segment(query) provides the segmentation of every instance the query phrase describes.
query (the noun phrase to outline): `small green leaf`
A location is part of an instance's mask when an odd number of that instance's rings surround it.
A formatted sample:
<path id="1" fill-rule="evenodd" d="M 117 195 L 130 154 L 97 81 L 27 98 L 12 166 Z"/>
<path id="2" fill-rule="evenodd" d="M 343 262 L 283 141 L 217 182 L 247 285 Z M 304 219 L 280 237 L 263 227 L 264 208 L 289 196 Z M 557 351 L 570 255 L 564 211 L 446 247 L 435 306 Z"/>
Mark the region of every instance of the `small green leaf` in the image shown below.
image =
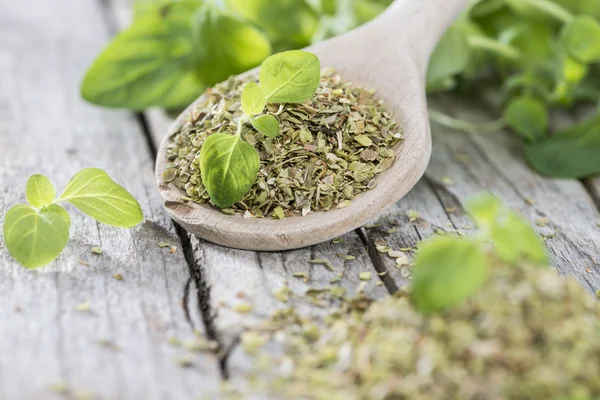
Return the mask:
<path id="1" fill-rule="evenodd" d="M 319 17 L 316 11 L 304 0 L 226 0 L 227 6 L 235 13 L 256 25 L 265 32 L 272 44 L 275 52 L 305 47 L 311 43 L 311 39 L 316 31 L 318 26 Z"/>
<path id="2" fill-rule="evenodd" d="M 365 23 L 373 19 L 383 12 L 394 0 L 353 0 L 354 9 L 354 13 L 359 24 Z"/>
<path id="3" fill-rule="evenodd" d="M 186 106 L 203 92 L 204 86 L 197 78 L 193 61 L 194 45 L 191 22 L 191 15 L 198 6 L 198 1 L 183 0 L 163 7 L 155 7 L 138 18 L 131 27 L 118 35 L 100 55 L 89 69 L 82 83 L 81 91 L 83 98 L 92 103 L 107 107 L 119 107 L 140 110 L 155 106 L 171 108 Z"/>
<path id="4" fill-rule="evenodd" d="M 266 136 L 271 137 L 277 137 L 280 133 L 280 129 L 279 124 L 276 118 L 270 115 L 263 115 L 253 119 L 251 121 L 254 128 L 259 132 Z"/>
<path id="5" fill-rule="evenodd" d="M 568 179 L 582 178 L 600 174 L 600 118 L 600 113 L 586 122 L 573 126 L 541 141 L 534 143 L 525 146 L 525 156 L 532 167 L 542 174 L 553 177 Z"/>
<path id="6" fill-rule="evenodd" d="M 529 224 L 514 212 L 511 211 L 506 213 L 503 218 L 499 219 L 495 225 L 493 225 L 490 231 L 490 236 L 494 246 L 495 254 L 506 262 L 513 263 L 519 261 L 525 260 L 544 265 L 548 263 L 548 255 L 545 247 L 541 239 Z"/>
<path id="7" fill-rule="evenodd" d="M 488 277 L 490 266 L 484 253 L 478 244 L 464 238 L 449 236 L 440 236 L 422 243 L 419 247 L 419 251 L 415 259 L 415 266 L 413 270 L 413 284 L 412 301 L 419 310 L 424 313 L 436 312 L 458 304 L 478 290 Z"/>
<path id="8" fill-rule="evenodd" d="M 41 208 L 53 202 L 56 196 L 56 191 L 54 186 L 48 178 L 40 174 L 36 174 L 29 177 L 26 187 L 26 197 L 28 202 L 34 207 Z"/>
<path id="9" fill-rule="evenodd" d="M 261 114 L 266 104 L 266 100 L 264 91 L 257 83 L 253 82 L 248 82 L 244 87 L 241 96 L 241 107 L 245 114 L 251 116 Z"/>
<path id="10" fill-rule="evenodd" d="M 546 249 L 541 239 L 529 224 L 516 213 L 506 207 L 493 195 L 487 193 L 475 197 L 468 201 L 466 208 L 469 213 L 475 220 L 479 226 L 485 238 L 493 243 L 495 254 L 504 261 L 512 263 L 526 259 L 536 263 L 545 264 L 549 261 Z"/>
<path id="11" fill-rule="evenodd" d="M 6 247 L 12 256 L 26 268 L 35 268 L 43 266 L 54 260 L 62 251 L 66 245 L 69 237 L 70 219 L 65 209 L 58 205 L 54 204 L 49 205 L 38 211 L 27 205 L 21 204 L 10 208 L 6 214 L 4 224 L 4 239 Z"/>
<path id="12" fill-rule="evenodd" d="M 579 16 L 566 25 L 563 30 L 561 36 L 561 40 L 563 45 L 572 56 L 579 61 L 586 63 L 590 63 L 600 61 L 600 22 L 591 16 Z"/>
<path id="13" fill-rule="evenodd" d="M 202 146 L 200 154 L 200 166 L 202 181 L 214 205 L 221 208 L 226 208 L 241 200 L 256 181 L 260 164 L 259 154 L 254 147 L 248 143 L 243 141 L 237 136 L 218 133 L 208 137 Z"/>
<path id="14" fill-rule="evenodd" d="M 211 2 L 207 2 L 196 13 L 194 17 L 194 23 L 196 43 L 195 54 L 195 65 L 198 73 L 202 80 L 210 85 L 220 82 L 232 75 L 238 74 L 259 65 L 271 52 L 270 43 L 264 34 L 252 25 L 229 14 Z"/>
<path id="15" fill-rule="evenodd" d="M 545 104 L 533 98 L 527 97 L 520 97 L 511 100 L 505 109 L 504 113 L 504 117 L 509 127 L 529 141 L 532 141 L 544 136 L 545 133 L 548 128 L 548 121 L 549 119 Z"/>
<path id="16" fill-rule="evenodd" d="M 58 200 L 63 201 L 68 201 L 80 210 L 100 222 L 117 227 L 130 228 L 140 223 L 143 219 L 143 214 L 140 206 L 134 197 L 124 188 L 113 181 L 103 170 L 96 168 L 87 168 L 77 173 L 69 182 Z"/>
<path id="17" fill-rule="evenodd" d="M 471 52 L 465 32 L 457 26 L 452 26 L 446 33 L 440 41 L 430 59 L 427 75 L 427 88 L 434 89 L 443 86 L 441 83 L 461 73 L 467 68 L 471 56 Z"/>
<path id="18" fill-rule="evenodd" d="M 500 213 L 503 207 L 500 201 L 496 197 L 489 193 L 484 193 L 470 198 L 466 205 L 466 209 L 471 216 L 479 226 L 481 228 L 487 229 L 494 224 Z"/>
<path id="19" fill-rule="evenodd" d="M 320 82 L 320 61 L 314 54 L 307 52 L 297 50 L 280 53 L 272 56 L 266 59 L 261 66 L 260 73 L 260 84 L 264 91 L 268 102 L 275 103 L 301 103 L 309 100 L 313 97 Z"/>
<path id="20" fill-rule="evenodd" d="M 564 56 L 562 62 L 562 75 L 567 82 L 571 84 L 576 84 L 580 82 L 585 78 L 588 73 L 589 67 L 587 64 L 581 63 L 569 56 Z"/>

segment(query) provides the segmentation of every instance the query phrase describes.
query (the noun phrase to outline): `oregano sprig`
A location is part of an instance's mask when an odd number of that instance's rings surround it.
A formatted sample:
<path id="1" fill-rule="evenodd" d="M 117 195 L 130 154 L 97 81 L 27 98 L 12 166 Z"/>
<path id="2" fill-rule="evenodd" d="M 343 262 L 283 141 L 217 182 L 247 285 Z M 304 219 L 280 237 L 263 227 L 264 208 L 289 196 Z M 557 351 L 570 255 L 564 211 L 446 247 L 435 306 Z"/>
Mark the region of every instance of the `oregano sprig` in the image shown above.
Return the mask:
<path id="1" fill-rule="evenodd" d="M 57 199 L 55 187 L 48 178 L 41 174 L 31 175 L 26 186 L 26 197 L 29 204 L 18 204 L 9 209 L 5 215 L 4 228 L 4 240 L 9 253 L 26 268 L 36 268 L 46 265 L 58 257 L 68 242 L 70 225 L 69 213 L 57 203 L 69 202 L 86 214 L 103 223 L 117 227 L 130 228 L 140 223 L 144 219 L 140 205 L 128 191 L 113 181 L 103 170 L 95 168 L 87 168 L 74 175 L 61 195 Z"/>
<path id="2" fill-rule="evenodd" d="M 242 132 L 245 125 L 249 124 L 254 130 L 268 137 L 277 137 L 280 133 L 279 123 L 274 116 L 262 113 L 267 103 L 301 103 L 309 100 L 314 96 L 320 81 L 320 61 L 314 54 L 302 51 L 288 51 L 268 57 L 261 66 L 259 82 L 249 82 L 244 86 L 241 96 L 241 107 L 244 114 L 238 121 L 237 133 L 233 135 L 218 133 L 209 136 L 203 144 L 200 154 L 200 166 L 202 181 L 214 205 L 221 208 L 226 208 L 241 200 L 250 189 L 257 179 L 260 163 L 258 152 L 251 144 L 242 140 Z"/>

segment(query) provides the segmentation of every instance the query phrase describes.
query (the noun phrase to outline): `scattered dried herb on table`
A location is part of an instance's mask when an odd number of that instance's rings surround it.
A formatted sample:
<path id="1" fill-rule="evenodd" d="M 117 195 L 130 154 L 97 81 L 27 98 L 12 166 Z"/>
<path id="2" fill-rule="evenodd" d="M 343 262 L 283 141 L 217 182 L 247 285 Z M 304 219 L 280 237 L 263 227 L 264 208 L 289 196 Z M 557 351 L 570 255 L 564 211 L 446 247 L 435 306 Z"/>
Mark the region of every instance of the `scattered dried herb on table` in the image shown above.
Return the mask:
<path id="1" fill-rule="evenodd" d="M 377 175 L 390 167 L 397 153 L 392 149 L 402 138 L 400 127 L 376 97 L 374 91 L 351 85 L 330 69 L 323 69 L 319 88 L 312 100 L 299 104 L 268 104 L 265 113 L 276 118 L 280 125 L 281 136 L 268 138 L 245 123 L 241 136 L 258 150 L 261 163 L 257 182 L 240 202 L 223 211 L 227 213 L 242 213 L 246 217 L 271 217 L 280 218 L 345 207 L 359 194 L 376 186 Z M 209 196 L 202 184 L 199 162 L 200 149 L 207 137 L 216 133 L 235 134 L 238 128 L 237 121 L 243 114 L 240 101 L 242 89 L 250 79 L 231 78 L 207 91 L 205 102 L 195 109 L 179 132 L 174 135 L 167 151 L 168 163 L 163 178 L 185 191 L 188 197 L 198 203 L 209 203 Z"/>
<path id="2" fill-rule="evenodd" d="M 597 339 L 600 320 L 600 303 L 582 289 L 575 280 L 559 278 L 554 270 L 525 264 L 517 265 L 504 264 L 494 267 L 487 284 L 474 296 L 460 305 L 438 314 L 424 315 L 415 309 L 406 295 L 373 302 L 363 297 L 351 299 L 344 297 L 327 318 L 301 316 L 292 308 L 277 311 L 265 325 L 242 334 L 242 346 L 255 362 L 248 379 L 252 392 L 274 398 L 339 400 L 356 399 L 596 399 L 600 397 L 600 343 Z M 269 342 L 275 342 L 282 351 L 274 354 L 272 345 L 261 348 Z"/>

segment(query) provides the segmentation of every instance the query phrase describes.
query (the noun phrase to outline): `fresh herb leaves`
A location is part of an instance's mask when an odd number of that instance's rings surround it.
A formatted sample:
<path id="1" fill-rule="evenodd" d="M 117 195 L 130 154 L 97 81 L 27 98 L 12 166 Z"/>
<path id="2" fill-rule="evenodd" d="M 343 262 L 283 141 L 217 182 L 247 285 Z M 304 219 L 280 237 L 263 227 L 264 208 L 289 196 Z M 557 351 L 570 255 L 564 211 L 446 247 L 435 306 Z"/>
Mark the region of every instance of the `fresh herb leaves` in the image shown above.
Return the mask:
<path id="1" fill-rule="evenodd" d="M 194 67 L 201 80 L 211 84 L 225 80 L 229 75 L 236 75 L 258 65 L 271 54 L 271 46 L 269 41 L 263 33 L 252 25 L 230 14 L 222 7 L 218 6 L 215 2 L 207 1 L 195 14 L 193 22 L 193 28 L 195 35 L 195 50 Z"/>
<path id="2" fill-rule="evenodd" d="M 245 86 L 242 92 L 241 99 L 241 105 L 243 112 L 249 116 L 253 116 L 262 113 L 263 110 L 266 104 L 266 97 L 264 92 L 262 88 L 255 82 L 248 82 Z"/>
<path id="3" fill-rule="evenodd" d="M 117 227 L 130 228 L 142 222 L 143 216 L 140 206 L 133 196 L 124 188 L 113 181 L 103 170 L 96 168 L 88 168 L 79 172 L 70 180 L 65 189 L 57 201 L 68 201 L 80 210 L 100 222 Z"/>
<path id="4" fill-rule="evenodd" d="M 600 61 L 600 23 L 596 18 L 589 16 L 580 16 L 568 23 L 564 28 L 561 39 L 564 46 L 571 56 L 583 63 L 590 63 Z"/>
<path id="5" fill-rule="evenodd" d="M 139 110 L 155 106 L 170 108 L 185 106 L 195 99 L 204 88 L 202 80 L 196 75 L 194 38 L 192 28 L 191 14 L 197 9 L 197 1 L 183 0 L 171 4 L 158 6 L 142 14 L 130 28 L 120 33 L 100 55 L 87 72 L 82 84 L 81 91 L 83 98 L 92 103 L 107 107 L 115 107 Z"/>
<path id="6" fill-rule="evenodd" d="M 496 258 L 508 263 L 531 262 L 544 265 L 548 263 L 547 251 L 540 238 L 531 227 L 515 212 L 505 207 L 493 195 L 485 194 L 472 199 L 467 205 L 467 209 L 479 226 L 479 233 L 472 237 L 440 236 L 424 242 L 419 246 L 413 274 L 414 282 L 411 298 L 416 307 L 424 313 L 428 313 L 440 311 L 459 303 L 479 290 L 487 278 Z M 485 244 L 491 243 L 493 247 L 490 251 Z"/>
<path id="7" fill-rule="evenodd" d="M 351 0 L 343 6 L 340 0 L 223 0 L 135 0 L 135 19 L 132 25 L 116 37 L 92 64 L 83 81 L 81 91 L 84 98 L 97 105 L 139 110 L 151 107 L 182 108 L 199 96 L 205 88 L 258 65 L 272 53 L 302 48 L 312 43 L 343 32 L 369 20 L 381 12 L 393 0 Z"/>
<path id="8" fill-rule="evenodd" d="M 312 98 L 319 84 L 320 70 L 320 63 L 318 58 L 314 54 L 300 51 L 289 51 L 272 56 L 265 60 L 261 67 L 260 74 L 260 85 L 264 91 L 267 101 L 273 103 L 302 103 Z"/>
<path id="9" fill-rule="evenodd" d="M 253 127 L 259 132 L 264 135 L 268 137 L 275 137 L 279 135 L 280 131 L 279 123 L 276 118 L 270 115 L 263 115 L 252 119 L 251 123 Z"/>
<path id="10" fill-rule="evenodd" d="M 534 98 L 526 97 L 519 97 L 511 100 L 507 105 L 504 112 L 504 118 L 509 127 L 528 141 L 533 141 L 542 137 L 548 129 L 548 123 L 549 117 L 546 109 L 544 103 Z"/>
<path id="11" fill-rule="evenodd" d="M 600 134 L 584 134 L 574 125 L 575 135 L 561 134 L 553 135 L 549 125 L 549 117 L 556 109 L 568 109 L 581 104 L 597 104 L 600 98 L 600 81 L 597 77 L 600 71 L 600 2 L 592 0 L 477 0 L 446 34 L 432 56 L 427 81 L 429 91 L 450 90 L 476 92 L 482 90 L 493 90 L 498 115 L 502 115 L 506 124 L 524 140 L 525 155 L 533 168 L 546 175 L 563 178 L 581 178 L 600 172 L 600 158 L 593 150 L 600 141 Z M 458 124 L 446 119 L 453 128 L 470 128 L 464 120 Z"/>
<path id="12" fill-rule="evenodd" d="M 456 305 L 478 290 L 485 281 L 489 273 L 490 265 L 480 244 L 465 238 L 443 236 L 425 242 L 420 245 L 413 274 L 413 294 L 412 299 L 416 307 L 423 313 L 433 312 Z"/>
<path id="13" fill-rule="evenodd" d="M 68 242 L 70 223 L 69 215 L 65 209 L 55 204 L 50 204 L 39 210 L 24 204 L 19 204 L 9 209 L 5 216 L 4 227 L 4 239 L 6 247 L 13 257 L 26 268 L 36 268 L 47 264 L 54 260 L 62 251 Z"/>
<path id="14" fill-rule="evenodd" d="M 56 189 L 50 180 L 42 174 L 36 174 L 29 177 L 26 187 L 26 197 L 28 202 L 34 207 L 41 208 L 52 203 L 56 196 Z"/>
<path id="15" fill-rule="evenodd" d="M 214 205 L 221 208 L 226 208 L 241 200 L 254 184 L 257 178 L 260 165 L 260 160 L 257 150 L 241 138 L 245 123 L 249 123 L 258 132 L 268 137 L 277 137 L 280 133 L 279 123 L 275 117 L 267 114 L 255 116 L 262 113 L 267 103 L 281 102 L 298 103 L 306 101 L 313 97 L 320 82 L 320 62 L 314 54 L 297 50 L 282 53 L 267 58 L 261 67 L 259 84 L 252 82 L 246 83 L 241 96 L 241 107 L 245 114 L 238 122 L 238 130 L 236 135 L 217 133 L 209 136 L 203 144 L 200 153 L 200 166 L 202 181 Z"/>
<path id="16" fill-rule="evenodd" d="M 202 180 L 214 205 L 225 209 L 241 199 L 250 189 L 256 180 L 261 161 L 256 150 L 251 144 L 243 141 L 238 135 L 231 135 L 218 133 L 208 137 L 202 146 L 200 154 L 200 165 Z"/>
<path id="17" fill-rule="evenodd" d="M 525 145 L 525 157 L 532 167 L 546 175 L 562 178 L 569 178 L 595 175 L 600 174 L 600 113 L 597 113 L 590 119 L 561 131 L 541 141 Z"/>
<path id="18" fill-rule="evenodd" d="M 37 268 L 52 262 L 62 251 L 68 242 L 70 225 L 70 219 L 66 210 L 56 203 L 64 201 L 70 202 L 82 211 L 100 222 L 119 227 L 131 227 L 140 223 L 144 217 L 139 204 L 124 188 L 112 181 L 104 171 L 94 168 L 89 168 L 81 171 L 73 177 L 60 197 L 56 198 L 56 189 L 47 177 L 37 174 L 30 177 L 26 187 L 26 196 L 30 205 L 22 204 L 11 207 L 6 214 L 3 228 L 6 247 L 13 257 L 27 268 Z"/>

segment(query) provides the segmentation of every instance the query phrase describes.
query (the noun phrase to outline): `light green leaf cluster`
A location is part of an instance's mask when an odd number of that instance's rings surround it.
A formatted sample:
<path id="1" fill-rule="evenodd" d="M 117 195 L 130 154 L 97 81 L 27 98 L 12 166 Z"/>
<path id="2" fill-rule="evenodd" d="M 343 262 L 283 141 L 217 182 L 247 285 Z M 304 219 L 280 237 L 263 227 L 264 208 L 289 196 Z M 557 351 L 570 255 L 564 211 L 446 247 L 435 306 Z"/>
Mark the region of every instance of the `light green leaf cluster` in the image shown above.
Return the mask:
<path id="1" fill-rule="evenodd" d="M 579 176 L 590 176 L 600 174 L 600 164 L 599 160 L 600 148 L 600 112 L 590 119 L 579 124 L 573 125 L 538 143 L 529 144 L 525 146 L 525 153 L 530 164 L 537 170 L 546 175 L 567 179 Z"/>
<path id="2" fill-rule="evenodd" d="M 540 238 L 530 225 L 521 218 L 517 213 L 502 205 L 498 199 L 490 194 L 486 194 L 473 198 L 467 205 L 467 210 L 477 223 L 480 230 L 480 237 L 484 240 L 493 243 L 495 255 L 506 262 L 513 263 L 519 261 L 528 261 L 538 264 L 545 264 L 549 262 L 546 249 Z"/>
<path id="3" fill-rule="evenodd" d="M 117 36 L 103 51 L 88 70 L 81 87 L 82 96 L 91 103 L 107 107 L 116 107 L 140 110 L 151 107 L 182 108 L 199 96 L 205 88 L 256 66 L 272 53 L 303 48 L 312 43 L 346 31 L 373 18 L 384 10 L 391 0 L 150 0 L 134 0 L 135 19 L 130 27 Z"/>
<path id="4" fill-rule="evenodd" d="M 244 87 L 241 97 L 241 108 L 251 119 L 252 126 L 259 132 L 273 138 L 279 134 L 278 122 L 273 116 L 265 115 L 258 117 L 253 117 L 262 112 L 267 103 L 300 103 L 310 100 L 316 91 L 320 81 L 320 61 L 313 53 L 295 50 L 277 54 L 266 59 L 261 66 L 259 84 L 255 82 L 248 82 Z"/>
<path id="5" fill-rule="evenodd" d="M 458 237 L 442 236 L 426 242 L 420 245 L 413 274 L 413 288 L 412 299 L 416 307 L 423 313 L 435 312 L 458 304 L 466 298 L 476 292 L 485 281 L 489 273 L 490 265 L 483 250 L 478 243 L 467 239 Z"/>
<path id="6" fill-rule="evenodd" d="M 209 136 L 203 145 L 200 154 L 200 167 L 202 179 L 213 204 L 221 208 L 226 208 L 241 200 L 256 181 L 260 165 L 259 153 L 253 146 L 241 139 L 242 126 L 248 121 L 255 130 L 268 137 L 277 137 L 280 133 L 279 123 L 274 116 L 267 114 L 261 115 L 267 103 L 299 103 L 307 101 L 313 97 L 320 82 L 320 61 L 314 54 L 296 50 L 273 55 L 265 60 L 261 67 L 259 83 L 249 82 L 244 86 L 241 96 L 241 107 L 246 116 L 238 121 L 238 135 L 216 134 Z"/>
<path id="7" fill-rule="evenodd" d="M 169 108 L 185 106 L 195 99 L 205 86 L 197 77 L 194 59 L 195 58 L 194 41 L 190 16 L 199 7 L 196 0 L 183 0 L 167 5 L 158 5 L 143 13 L 130 28 L 120 33 L 98 57 L 87 72 L 82 84 L 81 91 L 83 98 L 92 103 L 108 107 L 122 107 L 139 110 L 154 106 Z"/>
<path id="8" fill-rule="evenodd" d="M 546 249 L 538 235 L 517 213 L 503 206 L 493 195 L 486 194 L 477 197 L 468 203 L 467 210 L 476 221 L 480 229 L 478 235 L 472 237 L 442 236 L 426 241 L 421 244 L 415 261 L 413 287 L 411 298 L 416 307 L 423 313 L 437 312 L 458 304 L 478 291 L 485 282 L 496 259 L 511 264 L 518 262 L 529 262 L 545 265 L 549 262 Z M 491 252 L 485 248 L 488 242 L 494 246 Z"/>
<path id="9" fill-rule="evenodd" d="M 434 52 L 430 62 L 427 83 L 429 91 L 455 90 L 481 97 L 481 91 L 493 91 L 493 98 L 500 100 L 491 104 L 507 126 L 524 139 L 524 153 L 531 166 L 543 174 L 564 178 L 581 178 L 600 172 L 600 157 L 594 156 L 593 143 L 587 149 L 580 144 L 600 141 L 597 135 L 553 135 L 549 128 L 549 116 L 553 110 L 583 104 L 597 105 L 600 99 L 600 2 L 596 0 L 474 0 L 468 10 L 448 31 Z M 454 128 L 462 129 L 472 127 L 465 121 L 449 124 Z M 579 126 L 572 126 L 574 133 L 580 132 Z M 598 120 L 593 115 L 588 121 Z"/>
<path id="10" fill-rule="evenodd" d="M 549 117 L 546 109 L 544 103 L 534 98 L 528 97 L 519 97 L 511 100 L 506 107 L 504 111 L 504 117 L 507 124 L 517 133 L 529 141 L 533 141 L 542 137 L 545 133 L 548 127 L 548 123 Z"/>
<path id="11" fill-rule="evenodd" d="M 70 219 L 66 210 L 56 203 L 64 201 L 69 202 L 91 217 L 101 222 L 118 227 L 132 227 L 143 221 L 143 215 L 139 204 L 124 188 L 113 181 L 104 171 L 94 168 L 89 168 L 81 171 L 73 177 L 60 197 L 56 198 L 56 189 L 47 177 L 37 174 L 30 177 L 26 186 L 26 197 L 29 204 L 20 204 L 12 207 L 6 213 L 3 230 L 6 247 L 13 257 L 27 268 L 37 268 L 52 262 L 62 251 L 68 242 L 70 225 Z"/>
<path id="12" fill-rule="evenodd" d="M 203 6 L 196 11 L 192 25 L 194 30 L 195 48 L 194 66 L 198 75 L 203 81 L 211 84 L 225 80 L 228 76 L 238 74 L 258 65 L 271 54 L 271 45 L 267 37 L 257 28 L 231 14 L 226 10 L 217 6 L 212 2 L 206 2 Z"/>

